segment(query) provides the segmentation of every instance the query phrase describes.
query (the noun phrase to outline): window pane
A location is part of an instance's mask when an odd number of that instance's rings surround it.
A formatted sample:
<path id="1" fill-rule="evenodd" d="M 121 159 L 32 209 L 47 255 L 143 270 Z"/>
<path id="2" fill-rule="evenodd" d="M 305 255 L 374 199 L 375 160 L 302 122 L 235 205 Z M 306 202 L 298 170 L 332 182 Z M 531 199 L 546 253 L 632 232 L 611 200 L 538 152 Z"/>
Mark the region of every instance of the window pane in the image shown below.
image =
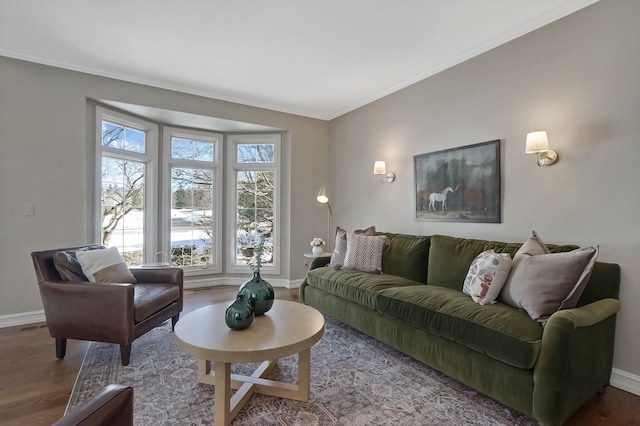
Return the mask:
<path id="1" fill-rule="evenodd" d="M 213 171 L 205 169 L 181 168 L 172 168 L 171 173 L 171 239 L 172 263 L 177 266 L 184 266 L 207 265 L 212 263 L 213 255 L 213 239 L 212 230 L 214 205 L 213 204 Z"/>
<path id="2" fill-rule="evenodd" d="M 192 140 L 177 138 L 171 138 L 171 156 L 175 159 L 184 159 L 202 161 L 207 161 L 211 162 L 214 161 L 214 145 L 212 142 Z"/>
<path id="3" fill-rule="evenodd" d="M 105 121 L 102 121 L 102 145 L 107 147 L 124 150 L 132 152 L 141 153 L 145 153 L 145 133 L 141 131 L 130 128 Z"/>
<path id="4" fill-rule="evenodd" d="M 144 238 L 144 199 L 145 167 L 144 163 L 102 156 L 102 180 L 101 197 L 102 225 L 101 234 L 102 244 L 108 247 L 117 247 L 128 265 L 139 265 L 143 263 Z"/>
<path id="5" fill-rule="evenodd" d="M 145 133 L 140 131 L 129 128 L 125 128 L 125 139 L 124 148 L 125 150 L 140 153 L 145 153 Z"/>
<path id="6" fill-rule="evenodd" d="M 265 240 L 265 248 L 263 256 L 263 264 L 273 263 L 273 248 L 274 198 L 274 185 L 275 171 L 238 171 L 237 176 L 237 198 L 238 202 L 236 224 L 236 263 L 243 264 L 248 263 L 253 255 L 245 249 L 254 245 L 257 237 L 262 236 Z"/>
<path id="7" fill-rule="evenodd" d="M 237 144 L 237 163 L 273 163 L 275 160 L 275 144 Z"/>

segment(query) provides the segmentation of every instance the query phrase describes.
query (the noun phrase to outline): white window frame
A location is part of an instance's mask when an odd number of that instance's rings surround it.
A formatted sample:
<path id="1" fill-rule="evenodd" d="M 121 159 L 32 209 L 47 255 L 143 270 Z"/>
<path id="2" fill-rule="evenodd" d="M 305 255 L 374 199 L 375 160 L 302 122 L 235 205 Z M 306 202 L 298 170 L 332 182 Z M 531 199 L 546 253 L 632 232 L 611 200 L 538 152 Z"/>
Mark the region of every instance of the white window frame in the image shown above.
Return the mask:
<path id="1" fill-rule="evenodd" d="M 95 157 L 94 178 L 95 186 L 93 239 L 94 241 L 101 242 L 101 232 L 102 214 L 101 210 L 102 174 L 102 159 L 103 155 L 119 159 L 143 162 L 145 167 L 144 214 L 144 243 L 143 258 L 145 263 L 153 263 L 158 241 L 157 235 L 158 223 L 157 215 L 158 207 L 158 187 L 157 183 L 158 165 L 158 126 L 154 123 L 110 110 L 96 105 L 95 121 Z M 103 120 L 128 127 L 145 133 L 145 153 L 139 153 L 108 147 L 102 146 L 102 124 Z"/>
<path id="2" fill-rule="evenodd" d="M 237 171 L 257 171 L 268 170 L 274 172 L 276 184 L 274 188 L 273 201 L 274 205 L 273 242 L 273 256 L 275 260 L 272 264 L 263 264 L 260 274 L 271 275 L 280 275 L 281 256 L 280 243 L 281 238 L 280 213 L 280 195 L 282 184 L 281 159 L 282 146 L 280 133 L 265 133 L 261 134 L 228 134 L 226 143 L 227 153 L 227 219 L 227 235 L 226 242 L 227 252 L 226 271 L 232 273 L 245 273 L 251 269 L 249 265 L 235 263 L 235 244 L 237 208 Z M 238 144 L 275 144 L 274 163 L 237 163 L 237 148 Z"/>
<path id="3" fill-rule="evenodd" d="M 170 244 L 171 226 L 171 167 L 179 167 L 212 169 L 215 180 L 213 188 L 214 215 L 215 219 L 212 223 L 212 230 L 216 237 L 213 242 L 214 255 L 212 259 L 212 264 L 208 265 L 184 266 L 185 276 L 222 273 L 222 250 L 223 230 L 222 219 L 224 210 L 222 193 L 223 189 L 222 153 L 223 135 L 218 133 L 188 129 L 182 129 L 171 127 L 163 127 L 163 157 L 162 198 L 160 243 L 170 259 L 171 248 Z M 214 148 L 214 158 L 212 162 L 178 159 L 171 158 L 171 141 L 173 137 L 193 140 L 211 142 Z"/>

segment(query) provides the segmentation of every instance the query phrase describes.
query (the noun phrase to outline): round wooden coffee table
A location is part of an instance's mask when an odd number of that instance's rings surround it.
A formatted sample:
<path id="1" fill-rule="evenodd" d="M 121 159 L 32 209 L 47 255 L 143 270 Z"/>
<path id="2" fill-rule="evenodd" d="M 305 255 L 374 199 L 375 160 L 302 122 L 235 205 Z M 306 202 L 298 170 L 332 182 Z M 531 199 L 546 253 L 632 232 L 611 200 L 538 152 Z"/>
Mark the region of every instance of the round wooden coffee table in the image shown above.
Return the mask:
<path id="1" fill-rule="evenodd" d="M 175 327 L 175 342 L 184 352 L 198 359 L 198 382 L 215 385 L 215 412 L 214 421 L 216 425 L 228 425 L 255 392 L 262 394 L 308 402 L 310 390 L 310 349 L 323 335 L 325 322 L 322 314 L 313 308 L 296 302 L 275 300 L 272 308 L 264 315 L 256 317 L 249 329 L 234 331 L 227 327 L 225 321 L 225 310 L 231 302 L 215 304 L 198 309 L 186 315 L 178 321 Z M 298 384 L 293 384 L 270 380 L 265 378 L 275 366 L 278 358 L 286 357 L 298 353 Z M 231 363 L 257 362 L 264 361 L 251 376 L 237 375 L 230 372 Z M 231 398 L 231 389 L 237 389 L 236 393 Z M 215 370 L 211 372 L 211 362 L 214 362 Z"/>

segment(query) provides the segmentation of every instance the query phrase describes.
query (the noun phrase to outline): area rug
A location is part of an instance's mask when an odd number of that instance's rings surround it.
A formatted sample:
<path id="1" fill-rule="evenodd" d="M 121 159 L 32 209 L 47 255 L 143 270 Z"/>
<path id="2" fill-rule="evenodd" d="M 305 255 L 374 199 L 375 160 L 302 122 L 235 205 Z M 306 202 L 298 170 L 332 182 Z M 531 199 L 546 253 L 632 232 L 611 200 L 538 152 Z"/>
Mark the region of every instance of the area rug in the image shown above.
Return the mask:
<path id="1" fill-rule="evenodd" d="M 233 425 L 453 425 L 538 425 L 535 421 L 484 396 L 430 368 L 334 319 L 327 317 L 324 337 L 311 350 L 311 397 L 308 403 L 255 394 L 233 421 Z M 212 425 L 214 409 L 214 386 L 197 383 L 197 362 L 177 347 L 169 324 L 165 323 L 133 342 L 130 366 L 121 366 L 118 344 L 90 343 L 68 404 L 67 412 L 108 383 L 120 383 L 134 388 L 134 422 L 135 426 L 152 425 Z M 270 378 L 293 382 L 297 374 L 296 356 L 280 359 Z M 258 364 L 233 364 L 232 372 L 249 375 Z"/>

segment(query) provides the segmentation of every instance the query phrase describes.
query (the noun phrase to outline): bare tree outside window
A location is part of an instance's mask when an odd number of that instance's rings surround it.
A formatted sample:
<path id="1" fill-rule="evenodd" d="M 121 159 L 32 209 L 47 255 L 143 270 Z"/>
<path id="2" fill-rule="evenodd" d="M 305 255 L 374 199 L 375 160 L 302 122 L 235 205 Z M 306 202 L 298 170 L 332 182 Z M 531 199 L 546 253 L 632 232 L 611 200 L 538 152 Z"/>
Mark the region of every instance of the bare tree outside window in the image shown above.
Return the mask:
<path id="1" fill-rule="evenodd" d="M 126 261 L 129 265 L 142 263 L 143 249 L 140 236 L 144 229 L 144 214 L 145 164 L 142 162 L 112 157 L 103 154 L 101 169 L 101 243 L 106 246 L 117 246 Z M 145 147 L 144 132 L 103 121 L 102 126 L 102 144 L 106 147 L 134 152 L 144 152 Z"/>
<path id="2" fill-rule="evenodd" d="M 171 163 L 181 165 L 171 167 L 171 261 L 174 266 L 199 266 L 212 264 L 215 257 L 213 240 L 220 237 L 214 233 L 216 205 L 214 203 L 215 173 L 214 165 L 215 157 L 215 147 L 213 141 L 204 141 L 181 137 L 171 137 Z M 196 167 L 205 165 L 209 167 Z"/>
<path id="3" fill-rule="evenodd" d="M 237 163 L 244 165 L 256 165 L 250 170 L 239 170 L 236 174 L 236 189 L 237 209 L 236 232 L 236 263 L 247 264 L 252 261 L 251 256 L 245 255 L 252 252 L 246 248 L 252 248 L 258 235 L 264 240 L 265 244 L 262 259 L 263 263 L 273 263 L 274 204 L 275 170 L 261 170 L 260 164 L 269 165 L 275 163 L 275 144 L 237 144 Z"/>

